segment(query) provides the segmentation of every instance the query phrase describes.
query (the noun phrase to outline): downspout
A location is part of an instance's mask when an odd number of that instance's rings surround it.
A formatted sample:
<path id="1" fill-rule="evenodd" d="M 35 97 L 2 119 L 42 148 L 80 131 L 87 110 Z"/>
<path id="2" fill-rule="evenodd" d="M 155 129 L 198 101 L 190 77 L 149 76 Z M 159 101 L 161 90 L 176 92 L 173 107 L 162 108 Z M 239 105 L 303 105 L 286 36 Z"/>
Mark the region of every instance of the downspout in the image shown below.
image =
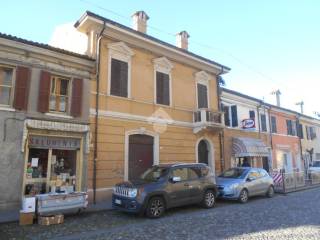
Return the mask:
<path id="1" fill-rule="evenodd" d="M 259 106 L 257 106 L 257 111 L 258 125 L 258 130 L 259 138 L 261 138 L 261 133 L 260 118 L 260 114 L 259 110 L 261 105 L 261 102 Z"/>
<path id="2" fill-rule="evenodd" d="M 273 145 L 272 132 L 271 117 L 271 106 L 268 110 L 268 114 L 269 130 L 270 143 L 271 151 L 271 167 L 270 165 L 269 168 L 270 170 L 270 166 L 272 171 L 273 167 Z"/>
<path id="3" fill-rule="evenodd" d="M 224 156 L 224 128 L 223 130 L 219 132 L 220 157 L 220 171 L 223 172 L 224 170 L 225 165 Z M 218 99 L 218 109 L 221 113 L 223 110 L 221 104 L 221 90 L 220 85 L 218 80 L 217 78 L 216 85 L 217 83 Z M 224 69 L 224 68 L 222 65 L 220 73 L 217 76 L 217 77 L 221 75 L 223 73 Z M 224 118 L 221 118 L 221 122 L 222 120 Z"/>
<path id="4" fill-rule="evenodd" d="M 297 135 L 299 139 L 300 155 L 300 159 L 301 157 L 300 162 L 301 160 L 304 164 L 305 166 L 305 163 L 302 151 L 302 142 L 300 128 L 300 114 L 296 115 L 296 127 L 299 128 L 295 131 L 297 131 Z M 303 131 L 302 126 L 301 127 L 301 131 Z M 301 169 L 299 169 L 300 171 L 301 173 Z"/>
<path id="5" fill-rule="evenodd" d="M 101 31 L 98 36 L 97 42 L 96 57 L 96 67 L 97 71 L 96 76 L 96 99 L 95 120 L 95 128 L 94 133 L 95 131 L 94 147 L 93 176 L 93 203 L 96 204 L 96 196 L 97 168 L 97 159 L 98 147 L 97 143 L 98 139 L 98 127 L 99 107 L 99 101 L 100 83 L 99 85 L 100 79 L 100 55 L 101 43 L 102 35 L 106 27 L 106 23 L 104 21 L 103 27 Z"/>

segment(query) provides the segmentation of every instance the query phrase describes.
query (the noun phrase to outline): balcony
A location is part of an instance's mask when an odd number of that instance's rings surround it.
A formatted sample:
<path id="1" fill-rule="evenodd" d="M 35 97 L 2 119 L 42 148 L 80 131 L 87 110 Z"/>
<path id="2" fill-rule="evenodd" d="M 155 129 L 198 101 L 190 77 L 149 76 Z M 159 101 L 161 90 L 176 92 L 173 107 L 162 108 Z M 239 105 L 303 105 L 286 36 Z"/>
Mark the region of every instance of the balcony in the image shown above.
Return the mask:
<path id="1" fill-rule="evenodd" d="M 193 115 L 193 119 L 194 127 L 193 132 L 195 133 L 199 133 L 199 132 L 204 130 L 215 131 L 221 131 L 224 127 L 224 117 L 222 112 L 213 111 L 209 109 L 200 109 L 196 111 L 195 111 Z"/>

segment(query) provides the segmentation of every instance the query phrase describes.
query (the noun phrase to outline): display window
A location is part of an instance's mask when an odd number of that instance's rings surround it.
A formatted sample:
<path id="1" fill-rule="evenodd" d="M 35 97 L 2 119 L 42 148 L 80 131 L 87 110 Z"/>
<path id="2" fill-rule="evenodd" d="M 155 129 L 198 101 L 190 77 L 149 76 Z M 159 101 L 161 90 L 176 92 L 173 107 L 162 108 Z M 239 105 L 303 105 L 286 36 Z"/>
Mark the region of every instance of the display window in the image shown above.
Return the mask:
<path id="1" fill-rule="evenodd" d="M 78 182 L 80 178 L 79 163 L 80 143 L 80 139 L 47 138 L 37 136 L 29 139 L 29 149 L 26 161 L 25 175 L 23 195 L 32 196 L 45 193 L 69 193 L 79 190 Z M 56 148 L 50 148 L 52 147 L 58 147 Z"/>

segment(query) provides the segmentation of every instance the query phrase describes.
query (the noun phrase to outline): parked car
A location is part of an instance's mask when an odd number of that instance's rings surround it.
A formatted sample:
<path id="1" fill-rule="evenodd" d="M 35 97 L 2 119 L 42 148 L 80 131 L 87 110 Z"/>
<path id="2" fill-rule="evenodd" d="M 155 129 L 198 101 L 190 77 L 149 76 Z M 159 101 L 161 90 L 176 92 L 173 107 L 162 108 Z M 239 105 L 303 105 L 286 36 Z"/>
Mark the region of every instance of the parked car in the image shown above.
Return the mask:
<path id="1" fill-rule="evenodd" d="M 113 189 L 112 204 L 114 209 L 117 209 L 128 212 L 144 214 L 151 218 L 157 218 L 163 215 L 166 210 L 173 207 L 199 203 L 206 208 L 212 208 L 215 204 L 218 191 L 215 182 L 215 176 L 209 167 L 204 164 L 163 164 L 154 166 L 143 173 L 140 178 L 129 182 L 124 182 L 117 184 Z"/>
<path id="2" fill-rule="evenodd" d="M 248 202 L 249 197 L 259 195 L 265 195 L 268 197 L 274 197 L 274 183 L 272 177 L 263 169 L 258 168 L 242 167 L 235 167 L 237 168 L 232 168 L 222 173 L 217 179 L 217 183 L 219 194 L 218 196 L 225 199 L 238 200 L 242 203 Z"/>
<path id="3" fill-rule="evenodd" d="M 309 172 L 315 172 L 320 173 L 320 160 L 314 160 L 309 168 Z"/>

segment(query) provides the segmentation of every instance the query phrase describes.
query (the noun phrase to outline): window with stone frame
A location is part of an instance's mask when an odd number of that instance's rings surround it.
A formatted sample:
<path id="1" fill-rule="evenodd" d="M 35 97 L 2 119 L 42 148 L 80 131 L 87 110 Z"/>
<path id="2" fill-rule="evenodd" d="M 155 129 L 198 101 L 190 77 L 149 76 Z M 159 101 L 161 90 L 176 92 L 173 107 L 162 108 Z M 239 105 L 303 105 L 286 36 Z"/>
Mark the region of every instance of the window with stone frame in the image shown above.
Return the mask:
<path id="1" fill-rule="evenodd" d="M 156 102 L 157 104 L 168 105 L 169 107 L 170 103 L 170 75 L 162 72 L 156 71 Z"/>
<path id="2" fill-rule="evenodd" d="M 263 132 L 267 132 L 267 126 L 266 115 L 265 114 L 261 114 L 260 116 L 261 122 L 261 131 Z"/>
<path id="3" fill-rule="evenodd" d="M 13 68 L 2 66 L 0 66 L 0 105 L 3 105 L 10 106 L 12 101 L 13 95 Z"/>
<path id="4" fill-rule="evenodd" d="M 114 96 L 127 97 L 128 97 L 128 62 L 126 62 L 116 59 L 112 58 L 111 61 L 111 69 L 110 90 L 110 94 Z"/>

